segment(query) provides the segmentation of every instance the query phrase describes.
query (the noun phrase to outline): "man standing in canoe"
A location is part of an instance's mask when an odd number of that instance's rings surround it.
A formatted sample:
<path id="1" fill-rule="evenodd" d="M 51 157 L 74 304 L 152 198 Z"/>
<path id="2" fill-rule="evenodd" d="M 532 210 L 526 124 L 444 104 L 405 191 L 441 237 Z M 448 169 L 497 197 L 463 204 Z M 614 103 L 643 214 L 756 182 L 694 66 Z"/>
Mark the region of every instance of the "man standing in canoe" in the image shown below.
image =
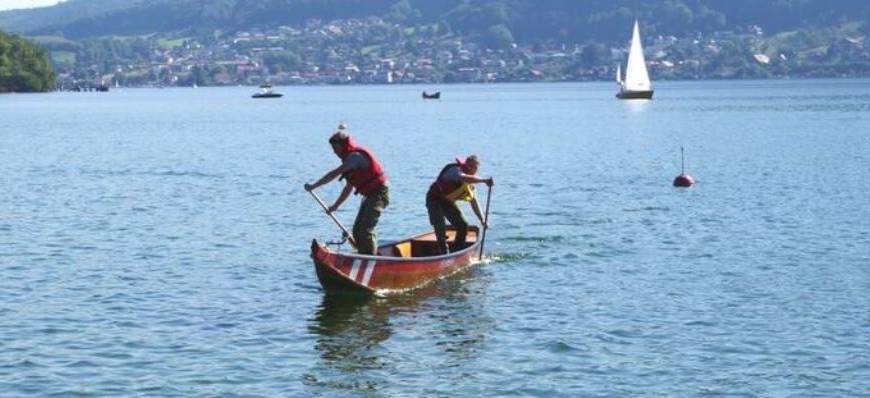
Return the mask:
<path id="1" fill-rule="evenodd" d="M 351 136 L 346 133 L 346 125 L 340 124 L 337 132 L 330 137 L 329 141 L 335 154 L 342 160 L 342 164 L 329 172 L 312 184 L 305 183 L 304 187 L 307 191 L 311 191 L 332 181 L 339 176 L 347 181 L 345 187 L 333 205 L 328 208 L 329 213 L 335 212 L 348 197 L 353 189 L 356 194 L 362 195 L 363 199 L 353 226 L 353 238 L 356 243 L 358 253 L 374 255 L 377 248 L 377 235 L 375 229 L 382 211 L 389 205 L 389 189 L 386 176 L 382 166 L 378 160 L 368 149 L 356 145 Z"/>
<path id="2" fill-rule="evenodd" d="M 456 203 L 461 200 L 470 202 L 472 209 L 485 229 L 487 226 L 474 193 L 473 184 L 483 183 L 491 187 L 494 182 L 492 178 L 482 178 L 476 175 L 480 163 L 477 155 L 472 155 L 464 160 L 457 158 L 456 162 L 446 165 L 441 171 L 427 193 L 426 202 L 430 222 L 434 229 L 441 255 L 448 253 L 445 218 L 456 228 L 455 248 L 459 249 L 464 248 L 468 228 L 468 224 Z"/>

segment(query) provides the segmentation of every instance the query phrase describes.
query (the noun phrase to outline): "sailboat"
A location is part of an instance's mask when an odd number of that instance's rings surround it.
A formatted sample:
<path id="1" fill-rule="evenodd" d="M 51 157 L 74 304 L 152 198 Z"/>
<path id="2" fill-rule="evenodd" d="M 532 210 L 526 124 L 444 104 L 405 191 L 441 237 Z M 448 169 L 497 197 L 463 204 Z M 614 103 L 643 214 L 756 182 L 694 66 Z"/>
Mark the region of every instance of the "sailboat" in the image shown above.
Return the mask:
<path id="1" fill-rule="evenodd" d="M 622 79 L 621 74 L 620 65 L 618 65 L 616 78 L 619 85 L 619 91 L 615 96 L 620 99 L 652 99 L 653 91 L 646 66 L 641 43 L 640 38 L 638 21 L 636 20 L 634 26 L 631 44 L 625 74 L 625 80 Z"/>

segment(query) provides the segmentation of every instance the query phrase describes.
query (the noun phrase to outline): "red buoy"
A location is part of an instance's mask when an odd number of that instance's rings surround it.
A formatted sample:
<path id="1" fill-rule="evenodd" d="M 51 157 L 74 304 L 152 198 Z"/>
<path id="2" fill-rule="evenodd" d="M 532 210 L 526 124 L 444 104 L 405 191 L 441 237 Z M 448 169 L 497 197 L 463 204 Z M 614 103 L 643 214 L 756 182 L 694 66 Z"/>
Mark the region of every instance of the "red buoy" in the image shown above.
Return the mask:
<path id="1" fill-rule="evenodd" d="M 684 173 L 679 174 L 674 180 L 673 185 L 676 187 L 691 187 L 695 182 L 692 176 Z"/>
<path id="2" fill-rule="evenodd" d="M 687 188 L 693 186 L 695 182 L 693 177 L 690 175 L 685 173 L 684 168 L 684 149 L 685 148 L 681 147 L 681 173 L 675 178 L 673 182 L 673 186 L 678 187 L 683 187 Z"/>

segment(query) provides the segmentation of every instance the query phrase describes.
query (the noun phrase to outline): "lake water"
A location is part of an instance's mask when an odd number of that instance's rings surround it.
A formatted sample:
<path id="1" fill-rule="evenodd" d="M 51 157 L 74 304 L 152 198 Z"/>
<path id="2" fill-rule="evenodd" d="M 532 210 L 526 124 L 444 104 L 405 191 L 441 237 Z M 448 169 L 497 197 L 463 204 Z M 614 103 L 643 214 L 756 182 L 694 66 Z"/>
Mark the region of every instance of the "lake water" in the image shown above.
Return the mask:
<path id="1" fill-rule="evenodd" d="M 421 101 L 421 86 L 281 87 L 282 100 L 251 100 L 255 88 L 119 89 L 106 93 L 0 95 L 0 396 L 173 397 L 383 396 L 700 397 L 870 397 L 870 80 L 820 80 L 816 81 L 661 82 L 652 103 L 615 101 L 613 84 L 447 85 L 440 101 Z M 310 239 L 336 239 L 340 234 L 301 187 L 339 164 L 325 140 L 340 121 L 379 155 L 391 178 L 392 202 L 378 225 L 381 243 L 428 229 L 424 195 L 436 172 L 456 155 L 480 154 L 482 175 L 495 177 L 487 262 L 411 294 L 366 300 L 326 296 L 319 287 L 309 255 Z M 680 171 L 680 146 L 686 147 L 686 169 L 699 181 L 693 189 L 674 189 L 670 183 Z M 337 215 L 351 225 L 359 201 L 352 197 Z M 330 203 L 340 190 L 335 182 L 319 191 Z"/>

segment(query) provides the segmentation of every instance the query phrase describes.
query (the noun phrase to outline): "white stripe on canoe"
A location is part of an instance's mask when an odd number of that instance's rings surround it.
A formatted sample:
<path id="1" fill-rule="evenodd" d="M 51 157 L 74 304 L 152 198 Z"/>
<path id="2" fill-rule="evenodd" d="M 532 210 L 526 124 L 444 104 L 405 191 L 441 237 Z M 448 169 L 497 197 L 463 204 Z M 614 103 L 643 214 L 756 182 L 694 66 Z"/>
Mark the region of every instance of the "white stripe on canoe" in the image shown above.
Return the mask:
<path id="1" fill-rule="evenodd" d="M 360 259 L 355 259 L 352 264 L 352 267 L 349 276 L 350 279 L 355 280 L 357 275 L 359 271 L 360 262 L 363 261 Z"/>
<path id="2" fill-rule="evenodd" d="M 366 270 L 365 271 L 362 283 L 364 286 L 368 286 L 369 282 L 374 270 L 376 265 L 376 261 L 370 261 Z"/>

